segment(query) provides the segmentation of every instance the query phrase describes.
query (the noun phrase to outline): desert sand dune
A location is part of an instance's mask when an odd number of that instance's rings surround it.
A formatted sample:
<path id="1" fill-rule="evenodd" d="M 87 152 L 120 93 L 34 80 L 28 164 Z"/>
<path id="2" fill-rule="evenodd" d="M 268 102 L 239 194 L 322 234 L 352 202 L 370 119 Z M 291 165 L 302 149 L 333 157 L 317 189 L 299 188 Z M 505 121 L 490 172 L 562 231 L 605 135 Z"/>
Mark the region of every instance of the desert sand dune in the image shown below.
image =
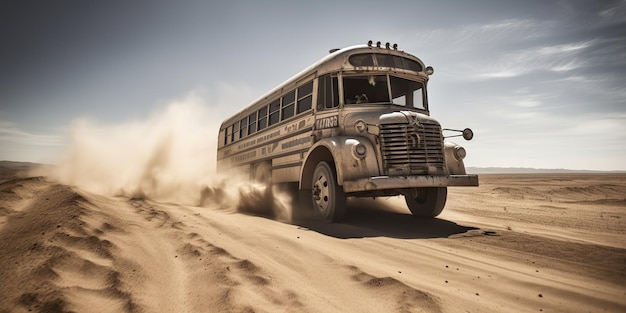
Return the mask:
<path id="1" fill-rule="evenodd" d="M 411 216 L 400 198 L 349 200 L 349 217 L 342 224 L 321 224 L 309 221 L 287 223 L 214 205 L 202 207 L 158 202 L 148 199 L 107 196 L 52 182 L 44 177 L 31 177 L 21 170 L 4 166 L 0 173 L 0 312 L 419 312 L 626 312 L 626 175 L 481 175 L 481 187 L 451 189 L 446 210 L 437 220 L 419 220 Z"/>

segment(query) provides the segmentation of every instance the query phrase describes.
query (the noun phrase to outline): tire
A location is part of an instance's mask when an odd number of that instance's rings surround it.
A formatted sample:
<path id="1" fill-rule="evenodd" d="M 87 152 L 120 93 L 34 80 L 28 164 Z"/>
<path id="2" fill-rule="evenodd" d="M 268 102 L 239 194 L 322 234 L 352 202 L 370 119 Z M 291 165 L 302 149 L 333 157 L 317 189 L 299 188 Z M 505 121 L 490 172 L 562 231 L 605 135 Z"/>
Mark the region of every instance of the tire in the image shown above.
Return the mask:
<path id="1" fill-rule="evenodd" d="M 264 162 L 258 163 L 253 165 L 252 168 L 251 177 L 253 181 L 270 186 L 271 186 L 272 182 L 271 167 L 271 162 Z"/>
<path id="2" fill-rule="evenodd" d="M 421 218 L 433 218 L 439 215 L 442 211 L 444 209 L 447 197 L 447 187 L 430 187 L 426 188 L 415 188 L 410 190 L 405 194 L 405 198 L 407 205 L 413 216 Z"/>
<path id="3" fill-rule="evenodd" d="M 346 196 L 342 188 L 338 185 L 335 172 L 326 162 L 322 161 L 316 167 L 312 179 L 312 189 L 311 196 L 314 211 L 317 218 L 325 222 L 337 222 L 341 220 L 345 217 L 346 209 Z"/>

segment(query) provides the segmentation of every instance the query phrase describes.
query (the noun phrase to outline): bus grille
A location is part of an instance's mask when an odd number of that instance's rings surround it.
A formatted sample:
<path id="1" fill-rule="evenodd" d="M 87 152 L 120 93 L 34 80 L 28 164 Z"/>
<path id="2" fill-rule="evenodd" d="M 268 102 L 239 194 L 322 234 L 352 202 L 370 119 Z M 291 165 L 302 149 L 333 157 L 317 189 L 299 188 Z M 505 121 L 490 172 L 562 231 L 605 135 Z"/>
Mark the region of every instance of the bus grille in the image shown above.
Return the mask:
<path id="1" fill-rule="evenodd" d="M 407 123 L 381 124 L 380 129 L 381 150 L 385 174 L 390 176 L 405 175 L 428 174 L 443 174 L 444 170 L 444 161 L 443 141 L 440 124 L 435 123 L 429 123 L 421 122 L 415 126 Z"/>

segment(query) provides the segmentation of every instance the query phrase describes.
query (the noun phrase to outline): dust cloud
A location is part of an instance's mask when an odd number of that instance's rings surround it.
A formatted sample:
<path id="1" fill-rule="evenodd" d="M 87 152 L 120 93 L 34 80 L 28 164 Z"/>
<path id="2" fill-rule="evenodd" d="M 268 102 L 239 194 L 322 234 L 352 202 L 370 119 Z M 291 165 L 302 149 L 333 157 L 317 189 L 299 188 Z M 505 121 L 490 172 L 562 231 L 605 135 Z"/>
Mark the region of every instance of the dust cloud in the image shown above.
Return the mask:
<path id="1" fill-rule="evenodd" d="M 103 124 L 85 119 L 75 120 L 71 128 L 68 149 L 59 158 L 57 165 L 48 169 L 46 175 L 60 183 L 75 186 L 87 191 L 108 196 L 119 196 L 195 206 L 205 206 L 242 211 L 265 215 L 284 220 L 289 220 L 288 196 L 280 193 L 268 198 L 264 186 L 252 184 L 246 175 L 232 171 L 216 171 L 217 136 L 223 117 L 211 113 L 200 96 L 192 95 L 178 101 L 174 101 L 145 119 L 116 124 Z"/>

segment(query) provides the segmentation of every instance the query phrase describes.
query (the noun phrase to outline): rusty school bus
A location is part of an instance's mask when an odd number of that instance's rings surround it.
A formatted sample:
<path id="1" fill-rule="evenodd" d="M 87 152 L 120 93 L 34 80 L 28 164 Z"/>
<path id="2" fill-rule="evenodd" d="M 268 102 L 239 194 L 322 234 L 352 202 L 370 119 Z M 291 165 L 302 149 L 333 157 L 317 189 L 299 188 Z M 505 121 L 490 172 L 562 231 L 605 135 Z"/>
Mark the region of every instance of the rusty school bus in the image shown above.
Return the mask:
<path id="1" fill-rule="evenodd" d="M 427 92 L 427 82 L 433 70 L 416 57 L 389 45 L 373 44 L 370 40 L 369 44 L 331 50 L 330 54 L 272 90 L 222 123 L 219 134 L 217 157 L 218 169 L 237 168 L 250 175 L 250 179 L 270 186 L 274 184 L 288 184 L 297 189 L 301 208 L 313 206 L 313 211 L 321 220 L 338 221 L 345 216 L 347 196 L 370 197 L 403 195 L 412 214 L 418 217 L 435 217 L 443 210 L 447 197 L 447 186 L 478 186 L 478 176 L 466 174 L 463 160 L 467 152 L 462 146 L 444 140 L 440 124 L 430 116 Z M 474 135 L 466 127 L 461 136 L 468 140 Z"/>

